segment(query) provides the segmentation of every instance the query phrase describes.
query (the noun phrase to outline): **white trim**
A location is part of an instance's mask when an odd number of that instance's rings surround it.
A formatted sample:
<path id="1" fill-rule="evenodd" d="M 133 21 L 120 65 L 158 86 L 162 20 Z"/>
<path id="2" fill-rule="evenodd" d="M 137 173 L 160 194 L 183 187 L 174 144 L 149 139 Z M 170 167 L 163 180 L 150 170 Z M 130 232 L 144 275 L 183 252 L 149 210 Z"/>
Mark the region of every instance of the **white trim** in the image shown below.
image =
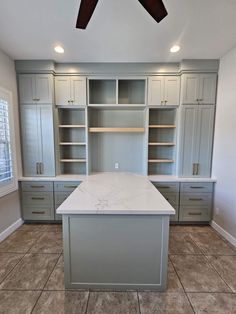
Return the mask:
<path id="1" fill-rule="evenodd" d="M 227 240 L 234 246 L 236 247 L 236 238 L 234 237 L 230 234 L 224 229 L 220 226 L 214 221 L 212 221 L 211 224 L 212 227 Z"/>
<path id="2" fill-rule="evenodd" d="M 20 218 L 3 231 L 0 234 L 0 242 L 4 240 L 6 238 L 11 234 L 23 224 L 23 220 Z"/>

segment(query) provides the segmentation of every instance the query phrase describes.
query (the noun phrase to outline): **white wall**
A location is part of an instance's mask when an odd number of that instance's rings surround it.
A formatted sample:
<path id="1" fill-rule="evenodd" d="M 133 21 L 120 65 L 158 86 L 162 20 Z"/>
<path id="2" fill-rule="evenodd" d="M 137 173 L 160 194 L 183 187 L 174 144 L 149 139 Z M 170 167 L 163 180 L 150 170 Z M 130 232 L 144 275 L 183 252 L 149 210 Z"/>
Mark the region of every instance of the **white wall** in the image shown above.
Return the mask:
<path id="1" fill-rule="evenodd" d="M 213 220 L 221 227 L 233 237 L 236 239 L 236 47 L 221 58 L 220 63 L 218 90 L 216 116 L 215 133 L 213 157 L 213 173 L 217 178 L 217 182 L 215 192 L 214 216 Z"/>
<path id="2" fill-rule="evenodd" d="M 0 86 L 12 92 L 13 97 L 14 113 L 14 120 L 16 137 L 15 140 L 16 144 L 17 160 L 18 169 L 21 170 L 20 153 L 20 143 L 19 130 L 18 107 L 17 94 L 16 75 L 15 70 L 14 61 L 7 56 L 4 52 L 0 50 Z M 0 198 L 0 233 L 4 231 L 8 227 L 15 222 L 21 217 L 20 212 L 20 206 L 18 190 L 4 197 Z"/>

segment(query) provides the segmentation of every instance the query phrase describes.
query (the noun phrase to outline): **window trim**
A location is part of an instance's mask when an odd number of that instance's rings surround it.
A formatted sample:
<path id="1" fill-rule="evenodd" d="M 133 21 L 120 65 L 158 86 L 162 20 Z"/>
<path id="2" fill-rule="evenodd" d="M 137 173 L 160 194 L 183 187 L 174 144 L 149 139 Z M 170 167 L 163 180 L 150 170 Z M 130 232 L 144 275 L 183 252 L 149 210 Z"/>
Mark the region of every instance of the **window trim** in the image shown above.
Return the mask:
<path id="1" fill-rule="evenodd" d="M 17 177 L 18 179 L 17 173 L 17 169 L 16 164 L 17 166 L 16 160 L 15 131 L 14 118 L 13 101 L 12 92 L 0 86 L 0 95 L 4 96 L 3 100 L 5 98 L 8 104 L 9 121 L 10 139 L 11 148 L 12 164 L 12 171 L 13 175 L 12 179 L 8 182 L 0 183 L 0 198 L 18 189 L 18 182 Z"/>

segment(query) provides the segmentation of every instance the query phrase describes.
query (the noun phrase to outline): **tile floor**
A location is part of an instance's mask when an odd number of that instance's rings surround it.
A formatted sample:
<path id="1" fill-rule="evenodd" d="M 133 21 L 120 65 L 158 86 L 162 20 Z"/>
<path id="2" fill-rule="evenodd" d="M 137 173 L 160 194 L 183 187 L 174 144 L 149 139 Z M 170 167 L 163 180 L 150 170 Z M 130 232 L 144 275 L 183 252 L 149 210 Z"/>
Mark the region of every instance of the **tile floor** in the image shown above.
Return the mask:
<path id="1" fill-rule="evenodd" d="M 165 293 L 151 292 L 146 291 L 137 293 L 136 291 L 122 292 L 96 292 L 64 290 L 64 283 L 62 247 L 62 231 L 60 225 L 23 225 L 16 231 L 0 244 L 0 314 L 32 313 L 49 314 L 57 313 L 80 314 L 155 314 L 159 313 L 174 314 L 208 313 L 217 314 L 236 314 L 236 249 L 219 236 L 211 227 L 171 226 L 170 231 L 169 261 L 168 270 L 168 288 Z"/>

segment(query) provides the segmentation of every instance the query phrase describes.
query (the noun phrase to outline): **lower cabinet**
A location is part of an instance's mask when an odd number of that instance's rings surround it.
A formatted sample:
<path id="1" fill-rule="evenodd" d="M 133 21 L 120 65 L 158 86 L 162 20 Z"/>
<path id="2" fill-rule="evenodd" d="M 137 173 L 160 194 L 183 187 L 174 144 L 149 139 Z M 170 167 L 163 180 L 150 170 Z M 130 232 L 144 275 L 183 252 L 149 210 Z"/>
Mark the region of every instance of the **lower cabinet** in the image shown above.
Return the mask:
<path id="1" fill-rule="evenodd" d="M 56 210 L 62 203 L 72 192 L 81 182 L 63 182 L 27 181 L 23 181 L 21 184 L 21 200 L 23 219 L 27 221 L 61 221 L 61 215 L 56 215 Z"/>
<path id="2" fill-rule="evenodd" d="M 212 217 L 212 209 L 213 187 L 214 184 L 210 182 L 205 183 L 197 182 L 185 182 L 181 183 L 177 182 L 153 182 L 154 186 L 158 189 L 165 198 L 173 207 L 176 211 L 176 214 L 170 218 L 170 221 L 177 222 L 209 222 Z"/>

